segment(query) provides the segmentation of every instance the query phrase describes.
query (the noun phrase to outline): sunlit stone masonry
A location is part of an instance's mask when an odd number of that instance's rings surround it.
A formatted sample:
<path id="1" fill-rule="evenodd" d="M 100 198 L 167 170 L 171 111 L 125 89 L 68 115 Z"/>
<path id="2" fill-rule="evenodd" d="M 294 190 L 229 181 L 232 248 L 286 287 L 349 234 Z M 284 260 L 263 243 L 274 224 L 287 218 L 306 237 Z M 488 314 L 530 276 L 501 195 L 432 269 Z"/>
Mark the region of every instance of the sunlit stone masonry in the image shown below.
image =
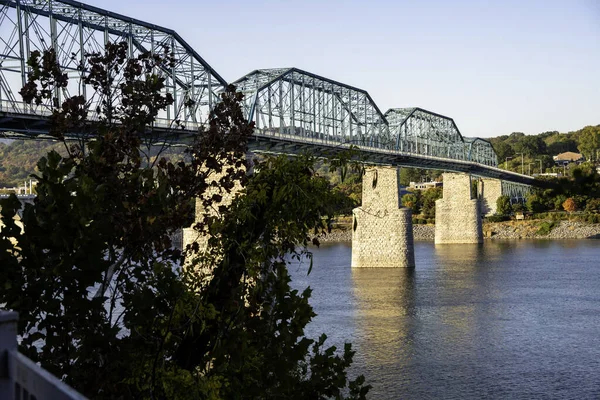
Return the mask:
<path id="1" fill-rule="evenodd" d="M 198 243 L 200 252 L 206 250 L 208 244 L 209 236 L 203 234 L 197 231 L 193 227 L 194 225 L 202 220 L 203 216 L 206 211 L 203 204 L 203 198 L 209 198 L 213 196 L 213 194 L 220 194 L 222 197 L 221 201 L 213 204 L 212 209 L 208 211 L 208 214 L 213 216 L 218 215 L 217 209 L 221 206 L 229 206 L 237 195 L 241 192 L 242 188 L 238 181 L 230 192 L 225 191 L 213 186 L 208 187 L 202 198 L 197 198 L 195 202 L 195 220 L 192 226 L 183 229 L 182 238 L 182 247 L 184 251 L 190 243 Z M 215 173 L 208 179 L 211 181 L 213 180 L 218 181 L 222 176 L 222 174 Z M 251 165 L 251 159 L 252 155 L 251 153 L 247 156 L 247 160 L 248 165 Z M 252 172 L 252 168 L 249 169 L 250 173 Z"/>
<path id="2" fill-rule="evenodd" d="M 435 232 L 435 244 L 464 243 L 483 243 L 481 208 L 480 200 L 475 196 L 473 196 L 470 175 L 457 173 L 443 173 L 443 198 L 436 201 Z"/>
<path id="3" fill-rule="evenodd" d="M 480 178 L 479 185 L 479 196 L 481 200 L 481 211 L 482 217 L 493 215 L 497 212 L 497 199 L 503 195 L 502 181 L 498 179 Z"/>
<path id="4" fill-rule="evenodd" d="M 399 189 L 399 170 L 393 167 L 368 168 L 363 178 L 362 206 L 353 210 L 352 255 L 352 267 L 406 267 L 411 268 L 415 267 L 411 210 L 407 208 L 401 208 Z"/>

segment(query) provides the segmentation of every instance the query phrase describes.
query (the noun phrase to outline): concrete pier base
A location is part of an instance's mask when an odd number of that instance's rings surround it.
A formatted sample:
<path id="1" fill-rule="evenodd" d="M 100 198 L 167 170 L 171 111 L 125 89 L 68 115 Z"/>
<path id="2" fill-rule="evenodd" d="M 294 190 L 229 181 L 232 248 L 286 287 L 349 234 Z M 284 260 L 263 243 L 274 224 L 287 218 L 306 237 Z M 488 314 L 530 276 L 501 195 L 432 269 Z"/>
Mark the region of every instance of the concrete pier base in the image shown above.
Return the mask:
<path id="1" fill-rule="evenodd" d="M 363 177 L 363 189 L 362 206 L 353 210 L 352 255 L 352 260 L 351 264 L 353 268 L 375 267 L 415 268 L 411 210 L 407 208 L 400 208 L 399 181 L 398 168 L 377 167 L 368 169 Z"/>
<path id="2" fill-rule="evenodd" d="M 482 222 L 480 200 L 472 195 L 471 186 L 471 179 L 469 175 L 456 173 L 443 173 L 443 198 L 436 201 L 435 244 L 468 243 L 483 243 Z"/>

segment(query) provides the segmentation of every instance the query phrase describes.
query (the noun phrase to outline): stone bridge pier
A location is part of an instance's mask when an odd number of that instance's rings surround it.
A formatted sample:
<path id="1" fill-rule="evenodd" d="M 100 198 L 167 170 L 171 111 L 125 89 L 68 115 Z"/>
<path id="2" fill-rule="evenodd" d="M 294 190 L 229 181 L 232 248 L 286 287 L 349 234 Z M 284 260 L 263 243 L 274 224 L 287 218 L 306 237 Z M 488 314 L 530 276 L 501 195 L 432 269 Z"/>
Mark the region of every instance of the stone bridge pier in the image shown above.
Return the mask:
<path id="1" fill-rule="evenodd" d="M 413 242 L 412 219 L 411 209 L 401 207 L 401 198 L 399 192 L 399 170 L 395 167 L 377 167 L 367 169 L 363 177 L 362 206 L 353 210 L 352 239 L 352 267 L 398 267 L 411 268 L 415 267 Z"/>
<path id="2" fill-rule="evenodd" d="M 502 181 L 498 179 L 484 178 L 480 178 L 478 188 L 478 196 L 481 202 L 481 211 L 482 217 L 485 217 L 496 214 L 497 210 L 497 201 L 499 197 L 503 195 L 503 188 Z"/>
<path id="3" fill-rule="evenodd" d="M 466 243 L 483 243 L 483 238 L 482 225 L 481 202 L 479 198 L 473 193 L 471 180 L 471 176 L 467 174 L 453 173 L 443 173 L 443 198 L 436 201 L 435 244 Z"/>

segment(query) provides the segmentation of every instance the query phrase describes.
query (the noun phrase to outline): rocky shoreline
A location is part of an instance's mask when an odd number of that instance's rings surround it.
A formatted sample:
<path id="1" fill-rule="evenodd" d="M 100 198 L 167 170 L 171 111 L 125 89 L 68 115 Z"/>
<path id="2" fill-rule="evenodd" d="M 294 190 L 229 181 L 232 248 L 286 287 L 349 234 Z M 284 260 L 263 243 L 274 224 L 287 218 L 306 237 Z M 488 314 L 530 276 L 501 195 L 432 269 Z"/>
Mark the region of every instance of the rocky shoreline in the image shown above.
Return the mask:
<path id="1" fill-rule="evenodd" d="M 495 223 L 484 223 L 483 227 L 484 237 L 487 240 L 502 239 L 600 239 L 600 224 L 592 224 L 576 221 L 557 221 L 557 225 L 551 229 L 548 234 L 542 234 L 538 233 L 541 226 L 545 221 L 541 220 L 531 220 L 529 221 L 510 221 Z M 350 242 L 352 238 L 351 226 L 344 224 L 337 224 L 330 233 L 323 237 L 318 238 L 322 242 Z M 435 225 L 430 225 L 414 224 L 413 231 L 414 240 L 419 241 L 433 241 L 435 233 Z"/>

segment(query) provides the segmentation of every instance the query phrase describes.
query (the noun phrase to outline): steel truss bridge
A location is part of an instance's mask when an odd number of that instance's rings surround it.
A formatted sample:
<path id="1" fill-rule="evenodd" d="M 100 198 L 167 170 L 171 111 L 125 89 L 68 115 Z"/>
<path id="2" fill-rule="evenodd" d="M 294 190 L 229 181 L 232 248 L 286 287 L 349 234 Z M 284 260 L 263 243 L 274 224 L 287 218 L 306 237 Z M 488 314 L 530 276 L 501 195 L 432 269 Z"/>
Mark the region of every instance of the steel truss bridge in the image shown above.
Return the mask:
<path id="1" fill-rule="evenodd" d="M 255 121 L 256 130 L 250 145 L 252 151 L 292 154 L 307 150 L 319 155 L 328 156 L 357 145 L 365 163 L 406 166 L 470 173 L 477 176 L 502 179 L 516 197 L 538 183 L 532 177 L 499 169 L 497 157 L 491 144 L 484 139 L 463 137 L 453 119 L 419 108 L 394 108 L 382 113 L 367 91 L 294 68 L 255 70 L 232 83 L 246 96 L 243 105 L 249 121 Z M 48 139 L 48 117 L 51 112 L 51 104 L 29 106 L 22 102 L 19 92 L 26 82 L 29 71 L 27 61 L 34 50 L 54 49 L 60 66 L 69 75 L 69 86 L 54 94 L 59 100 L 74 95 L 83 95 L 91 105 L 101 101 L 92 88 L 82 82 L 87 70 L 83 67 L 86 54 L 102 52 L 107 42 L 127 42 L 130 59 L 146 52 L 160 52 L 167 46 L 177 60 L 174 66 L 164 66 L 156 72 L 166 79 L 165 91 L 172 94 L 175 103 L 160 115 L 152 129 L 165 132 L 165 136 L 176 143 L 185 143 L 207 119 L 227 83 L 204 59 L 173 30 L 162 27 L 71 0 L 0 0 L 0 136 L 8 138 L 27 138 Z M 175 119 L 185 127 L 172 136 Z M 93 120 L 99 116 L 90 115 L 88 119 Z"/>

